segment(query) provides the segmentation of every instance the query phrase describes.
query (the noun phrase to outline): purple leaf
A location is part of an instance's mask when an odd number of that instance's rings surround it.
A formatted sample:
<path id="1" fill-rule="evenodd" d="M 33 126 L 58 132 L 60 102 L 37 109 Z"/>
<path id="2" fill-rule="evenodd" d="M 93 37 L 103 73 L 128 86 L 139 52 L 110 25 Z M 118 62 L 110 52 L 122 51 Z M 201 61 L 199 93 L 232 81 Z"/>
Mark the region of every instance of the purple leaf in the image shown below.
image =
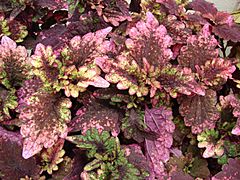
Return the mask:
<path id="1" fill-rule="evenodd" d="M 238 42 L 240 41 L 240 37 L 239 30 L 240 32 L 240 27 L 239 25 L 235 25 L 235 24 L 231 26 L 230 26 L 227 24 L 220 25 L 222 24 L 214 26 L 212 31 L 217 35 L 220 37 L 225 39 L 226 40 L 232 40 L 234 42 Z"/>
<path id="2" fill-rule="evenodd" d="M 0 178 L 6 180 L 10 180 L 23 178 L 26 176 L 31 177 L 35 179 L 39 179 L 38 174 L 40 173 L 40 169 L 35 158 L 33 157 L 26 160 L 25 158 L 24 160 L 21 154 L 22 150 L 22 139 L 20 134 L 8 131 L 0 127 Z"/>
<path id="3" fill-rule="evenodd" d="M 125 153 L 126 156 L 129 162 L 130 163 L 134 165 L 135 167 L 141 171 L 145 171 L 150 172 L 150 167 L 148 161 L 147 163 L 147 158 L 144 156 L 140 146 L 136 144 L 133 144 L 125 146 L 120 146 L 124 149 Z"/>
<path id="4" fill-rule="evenodd" d="M 217 9 L 214 5 L 213 3 L 208 2 L 204 0 L 195 0 L 189 4 L 190 8 L 191 8 L 196 11 L 199 11 L 202 15 L 202 16 L 206 18 L 213 19 L 213 18 L 217 13 Z"/>
<path id="5" fill-rule="evenodd" d="M 191 68 L 193 72 L 196 72 L 195 66 L 198 65 L 198 66 L 205 65 L 206 61 L 211 60 L 218 57 L 218 52 L 219 54 L 217 47 L 218 43 L 214 36 L 211 36 L 209 31 L 207 29 L 206 31 L 203 29 L 201 34 L 197 35 L 193 35 L 189 37 L 187 41 L 187 45 L 182 47 L 181 50 L 178 60 L 179 64 L 182 66 Z"/>
<path id="6" fill-rule="evenodd" d="M 67 9 L 68 7 L 68 6 L 65 0 L 35 0 L 34 3 L 35 8 L 48 8 L 50 10 Z"/>
<path id="7" fill-rule="evenodd" d="M 146 139 L 145 140 L 145 147 L 147 155 L 148 160 L 151 165 L 153 171 L 151 177 L 154 177 L 158 179 L 162 179 L 165 174 L 164 165 L 163 163 L 168 161 L 169 160 L 170 148 L 172 145 L 173 140 L 172 133 L 174 132 L 175 126 L 173 122 L 172 121 L 172 111 L 164 107 L 149 109 L 146 106 L 145 113 L 145 122 L 150 129 L 158 134 L 158 138 L 154 140 Z"/>
<path id="8" fill-rule="evenodd" d="M 236 180 L 240 179 L 240 170 L 239 172 L 240 166 L 240 160 L 238 158 L 232 159 L 232 158 L 228 160 L 228 164 L 223 165 L 222 170 L 222 171 L 218 173 L 214 176 L 213 175 L 212 180 Z"/>
<path id="9" fill-rule="evenodd" d="M 202 132 L 206 129 L 213 129 L 215 126 L 216 121 L 219 119 L 220 115 L 218 111 L 216 106 L 217 102 L 217 96 L 215 91 L 211 90 L 206 90 L 206 95 L 204 96 L 200 96 L 196 95 L 192 97 L 188 97 L 184 99 L 181 103 L 179 110 L 181 115 L 184 117 L 185 125 L 187 126 L 191 126 L 192 132 L 192 133 L 197 134 Z"/>
<path id="10" fill-rule="evenodd" d="M 160 82 L 160 86 L 166 90 L 171 96 L 175 98 L 177 97 L 177 93 L 181 93 L 183 94 L 190 95 L 193 93 L 195 93 L 199 95 L 205 95 L 205 91 L 195 80 L 192 72 L 191 69 L 187 68 L 174 67 L 170 66 L 167 66 L 163 69 L 162 70 L 160 76 L 157 80 Z"/>
<path id="11" fill-rule="evenodd" d="M 119 124 L 119 113 L 117 110 L 107 106 L 101 104 L 95 101 L 94 100 L 91 104 L 85 107 L 80 108 L 77 112 L 76 116 L 75 117 L 71 122 L 70 127 L 71 131 L 77 131 L 81 130 L 84 135 L 88 129 L 95 128 L 100 132 L 104 130 L 107 131 L 111 131 L 113 136 L 117 136 L 118 135 L 120 131 Z"/>
<path id="12" fill-rule="evenodd" d="M 124 135 L 125 138 L 130 139 L 132 138 L 139 143 L 143 142 L 145 138 L 151 138 L 156 136 L 157 135 L 153 132 L 151 132 L 144 122 L 144 116 L 142 112 L 136 109 L 136 110 L 132 108 L 126 113 L 126 117 L 124 117 L 121 121 L 121 130 L 123 131 Z"/>
<path id="13" fill-rule="evenodd" d="M 200 80 L 206 84 L 208 86 L 215 86 L 220 87 L 224 84 L 225 84 L 228 78 L 232 78 L 232 74 L 236 69 L 232 62 L 230 60 L 226 60 L 219 58 L 215 58 L 215 59 L 207 61 L 203 67 L 202 65 L 199 69 L 199 66 L 195 66 L 200 77 Z"/>

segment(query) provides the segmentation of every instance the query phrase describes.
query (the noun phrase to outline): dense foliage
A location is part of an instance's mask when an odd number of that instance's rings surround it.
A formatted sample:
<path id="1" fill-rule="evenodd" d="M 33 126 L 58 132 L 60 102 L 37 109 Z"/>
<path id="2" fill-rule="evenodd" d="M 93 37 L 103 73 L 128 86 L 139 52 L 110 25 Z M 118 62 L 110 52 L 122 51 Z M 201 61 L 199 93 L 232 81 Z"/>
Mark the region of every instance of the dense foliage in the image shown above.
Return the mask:
<path id="1" fill-rule="evenodd" d="M 224 179 L 233 180 L 240 180 L 240 31 L 240 27 L 234 17 L 225 12 L 219 12 L 214 5 L 204 0 L 141 0 L 9 0 L 0 2 L 0 179 L 9 180 L 49 179 L 54 180 L 139 180 L 180 180 L 205 179 L 220 180 Z"/>

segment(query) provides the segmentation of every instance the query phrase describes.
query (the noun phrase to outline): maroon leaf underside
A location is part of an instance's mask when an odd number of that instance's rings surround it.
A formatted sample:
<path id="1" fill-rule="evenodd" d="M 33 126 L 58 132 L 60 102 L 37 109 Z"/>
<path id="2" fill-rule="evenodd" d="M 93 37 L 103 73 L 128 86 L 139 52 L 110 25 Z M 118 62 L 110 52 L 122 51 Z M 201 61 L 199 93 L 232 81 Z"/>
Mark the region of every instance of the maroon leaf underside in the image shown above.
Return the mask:
<path id="1" fill-rule="evenodd" d="M 126 152 L 125 154 L 126 154 L 128 161 L 132 164 L 138 169 L 145 171 L 150 172 L 150 168 L 149 163 L 148 163 L 146 158 L 143 153 L 140 146 L 136 144 L 130 144 L 132 145 L 122 146 Z"/>
<path id="2" fill-rule="evenodd" d="M 158 139 L 154 140 L 145 139 L 145 145 L 146 155 L 149 162 L 152 168 L 152 170 L 150 178 L 155 178 L 159 179 L 163 178 L 166 174 L 164 164 L 164 162 L 168 161 L 169 159 L 170 150 L 169 150 L 171 146 L 173 141 L 172 134 L 175 128 L 175 126 L 173 122 L 172 121 L 172 111 L 164 107 L 163 107 L 151 109 L 146 108 L 145 111 L 145 122 L 150 129 L 158 134 Z"/>
<path id="3" fill-rule="evenodd" d="M 26 176 L 38 179 L 38 175 L 40 171 L 40 170 L 39 166 L 35 163 L 37 163 L 35 157 L 30 158 L 26 160 L 22 156 L 22 139 L 20 134 L 13 132 L 8 131 L 0 127 L 0 178 L 1 178 L 5 180 L 10 180 L 23 178 Z"/>
<path id="4" fill-rule="evenodd" d="M 185 98 L 181 103 L 180 108 L 179 110 L 181 115 L 184 117 L 184 121 L 186 126 L 191 126 L 192 132 L 192 133 L 197 134 L 202 132 L 206 129 L 213 129 L 215 126 L 216 121 L 219 119 L 220 115 L 218 111 L 216 106 L 217 102 L 217 96 L 215 91 L 211 90 L 206 90 L 206 95 L 204 96 L 200 96 L 196 95 L 192 97 Z"/>
<path id="5" fill-rule="evenodd" d="M 150 131 L 150 129 L 144 126 L 143 118 L 141 118 L 140 112 L 132 108 L 129 112 L 128 116 L 122 119 L 122 123 L 121 130 L 123 131 L 125 138 L 129 139 L 132 138 L 139 143 L 140 143 L 144 142 L 145 138 L 151 139 L 155 137 L 157 135 L 152 131 Z"/>
<path id="6" fill-rule="evenodd" d="M 240 26 L 235 24 L 231 25 L 231 26 L 227 24 L 222 24 L 214 26 L 212 31 L 218 36 L 224 39 L 225 40 L 230 40 L 234 42 L 239 42 L 240 40 L 240 36 L 239 32 L 240 30 Z"/>

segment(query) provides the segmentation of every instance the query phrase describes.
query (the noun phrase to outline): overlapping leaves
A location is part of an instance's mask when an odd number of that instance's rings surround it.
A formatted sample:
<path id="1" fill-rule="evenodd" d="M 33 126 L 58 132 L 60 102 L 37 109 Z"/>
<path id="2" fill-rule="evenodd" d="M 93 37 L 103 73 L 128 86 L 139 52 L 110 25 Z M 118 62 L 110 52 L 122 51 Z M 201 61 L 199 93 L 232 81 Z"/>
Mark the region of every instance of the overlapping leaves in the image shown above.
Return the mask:
<path id="1" fill-rule="evenodd" d="M 109 28 L 104 29 L 100 30 L 94 33 L 89 33 L 83 36 L 84 37 L 77 36 L 72 39 L 69 44 L 62 52 L 62 58 L 63 66 L 61 70 L 64 74 L 60 77 L 61 81 L 60 84 L 65 90 L 66 96 L 78 97 L 79 92 L 85 91 L 88 86 L 91 85 L 96 87 L 100 87 L 105 88 L 109 86 L 108 82 L 100 76 L 101 72 L 94 62 L 94 59 L 100 57 L 104 58 L 108 44 L 109 43 L 105 39 L 107 35 L 111 30 L 110 26 Z"/>
<path id="2" fill-rule="evenodd" d="M 189 70 L 178 67 L 171 67 L 169 62 L 171 59 L 173 54 L 170 48 L 172 41 L 171 37 L 167 33 L 166 28 L 162 25 L 160 25 L 156 18 L 149 12 L 146 15 L 146 21 L 141 20 L 135 24 L 137 25 L 129 30 L 129 37 L 125 42 L 128 50 L 124 51 L 114 59 L 98 58 L 96 62 L 106 74 L 105 79 L 112 83 L 117 83 L 117 87 L 122 90 L 129 89 L 129 94 L 132 95 L 136 94 L 138 97 L 149 95 L 149 91 L 152 98 L 155 94 L 157 89 L 166 89 L 171 95 L 176 96 L 176 93 L 172 93 L 172 91 L 179 92 L 185 94 L 197 93 L 198 94 L 204 95 L 204 90 L 195 81 Z M 174 83 L 170 84 L 173 79 Z"/>
<path id="3" fill-rule="evenodd" d="M 212 31 L 218 36 L 225 39 L 226 40 L 230 40 L 234 42 L 240 41 L 240 37 L 239 33 L 238 33 L 240 29 L 239 25 L 235 24 L 233 17 L 229 14 L 225 12 L 218 12 L 216 7 L 211 3 L 204 0 L 193 0 L 195 1 L 191 2 L 189 6 L 194 10 L 197 11 L 193 14 L 190 14 L 188 18 L 192 21 L 198 21 L 198 23 L 206 24 L 207 23 L 211 24 L 212 28 Z"/>
<path id="4" fill-rule="evenodd" d="M 134 162 L 131 165 L 131 161 L 132 156 L 137 155 L 134 149 L 126 150 L 126 156 L 125 151 L 121 149 L 120 144 L 118 138 L 111 137 L 107 131 L 103 131 L 100 133 L 95 129 L 89 129 L 85 135 L 71 136 L 67 137 L 67 139 L 76 144 L 81 149 L 87 150 L 87 154 L 88 158 L 95 158 L 83 168 L 85 169 L 80 176 L 84 179 L 103 179 L 108 177 L 112 179 L 120 179 L 118 178 L 127 179 L 131 178 L 136 180 L 137 178 L 144 179 L 144 177 L 148 176 L 147 172 L 142 168 Z M 138 151 L 140 160 L 144 160 L 144 156 Z M 98 171 L 94 172 L 95 169 L 98 169 Z M 129 157 L 129 162 L 126 157 Z"/>
<path id="5" fill-rule="evenodd" d="M 152 169 L 151 174 L 151 178 L 163 179 L 166 174 L 164 166 L 164 162 L 168 162 L 170 155 L 170 149 L 172 145 L 173 141 L 172 134 L 174 132 L 175 126 L 173 122 L 172 121 L 172 111 L 164 107 L 159 107 L 161 108 L 156 108 L 150 109 L 146 108 L 145 111 L 145 121 L 146 125 L 150 128 L 150 130 L 158 134 L 156 139 L 145 139 L 145 145 L 146 155 Z"/>

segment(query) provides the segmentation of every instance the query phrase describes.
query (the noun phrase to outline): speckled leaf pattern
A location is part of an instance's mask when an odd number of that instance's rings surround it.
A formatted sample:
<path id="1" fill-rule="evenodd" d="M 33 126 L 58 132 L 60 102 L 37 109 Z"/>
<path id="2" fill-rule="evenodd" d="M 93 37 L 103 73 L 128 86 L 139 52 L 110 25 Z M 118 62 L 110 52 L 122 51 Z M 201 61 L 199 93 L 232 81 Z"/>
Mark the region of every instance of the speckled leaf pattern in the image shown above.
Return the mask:
<path id="1" fill-rule="evenodd" d="M 240 165 L 240 160 L 238 158 L 232 159 L 232 158 L 228 160 L 228 164 L 224 165 L 223 164 L 222 171 L 216 174 L 212 179 L 213 180 L 236 180 L 240 179 L 240 171 L 239 173 Z"/>
<path id="2" fill-rule="evenodd" d="M 16 87 L 22 85 L 23 81 L 28 78 L 29 74 L 29 68 L 30 64 L 26 48 L 22 46 L 17 46 L 16 42 L 6 36 L 1 37 L 0 52 L 0 83 L 4 85 L 7 88 Z"/>
<path id="3" fill-rule="evenodd" d="M 160 83 L 160 87 L 162 88 L 169 93 L 172 97 L 176 98 L 178 94 L 179 93 L 188 95 L 195 94 L 201 95 L 205 95 L 205 91 L 202 86 L 195 81 L 193 74 L 190 68 L 183 68 L 179 67 L 165 66 L 162 70 L 160 75 L 158 79 L 157 79 Z"/>
<path id="4" fill-rule="evenodd" d="M 226 82 L 228 78 L 232 78 L 232 74 L 236 69 L 232 62 L 230 60 L 226 60 L 219 58 L 215 58 L 215 59 L 207 61 L 204 66 L 198 67 L 200 66 L 195 66 L 200 77 L 200 79 L 205 85 L 210 86 L 221 86 Z"/>
<path id="5" fill-rule="evenodd" d="M 150 129 L 158 134 L 158 137 L 155 139 L 145 139 L 145 148 L 148 160 L 151 165 L 152 169 L 152 171 L 151 176 L 161 180 L 165 174 L 165 170 L 164 165 L 163 163 L 169 160 L 170 153 L 170 149 L 172 145 L 173 140 L 172 133 L 174 132 L 175 126 L 173 122 L 172 121 L 172 111 L 162 106 L 162 107 L 150 109 L 146 108 L 145 111 L 145 122 Z"/>
<path id="6" fill-rule="evenodd" d="M 33 69 L 33 73 L 43 81 L 46 86 L 57 86 L 59 74 L 60 74 L 60 70 L 59 69 L 61 68 L 62 64 L 59 60 L 57 60 L 56 56 L 53 52 L 52 48 L 49 46 L 45 46 L 42 44 L 38 44 L 35 49 L 34 55 L 31 56 L 31 63 L 34 68 Z"/>
<path id="7" fill-rule="evenodd" d="M 97 102 L 93 102 L 93 103 L 86 107 L 80 108 L 77 112 L 75 118 L 71 121 L 71 125 L 69 125 L 72 130 L 70 131 L 77 131 L 81 130 L 81 131 L 84 135 L 88 129 L 95 128 L 100 132 L 104 130 L 107 131 L 111 131 L 111 132 L 113 136 L 117 136 L 118 135 L 120 131 L 119 124 L 119 112 L 115 109 L 101 104 Z"/>
<path id="8" fill-rule="evenodd" d="M 218 51 L 217 47 L 218 43 L 214 36 L 211 36 L 209 31 L 207 29 L 206 31 L 203 29 L 201 34 L 197 35 L 192 35 L 188 37 L 187 41 L 187 45 L 182 47 L 178 59 L 179 64 L 182 66 L 191 68 L 193 72 L 196 72 L 195 66 L 198 65 L 200 66 L 205 64 L 207 61 L 218 57 Z M 207 26 L 204 28 L 208 28 Z"/>
<path id="9" fill-rule="evenodd" d="M 105 76 L 106 80 L 112 83 L 117 83 L 117 88 L 122 90 L 129 89 L 129 94 L 132 95 L 137 94 L 138 97 L 145 96 L 151 91 L 151 96 L 154 96 L 156 89 L 160 87 L 160 83 L 156 80 L 159 76 L 161 68 L 167 63 L 171 60 L 173 54 L 170 48 L 172 41 L 171 37 L 167 34 L 167 30 L 163 25 L 159 25 L 159 23 L 155 17 L 149 11 L 146 15 L 146 21 L 141 20 L 133 27 L 129 31 L 129 37 L 125 42 L 127 50 L 122 52 L 116 59 L 108 59 L 100 58 L 96 59 L 96 62 L 107 75 Z M 150 89 L 146 87 L 150 85 Z"/>
<path id="10" fill-rule="evenodd" d="M 184 98 L 184 99 L 181 103 L 179 110 L 181 115 L 184 117 L 184 121 L 186 126 L 190 126 L 192 130 L 192 133 L 196 134 L 200 133 L 206 129 L 213 129 L 215 126 L 216 121 L 220 118 L 220 114 L 217 109 L 216 105 L 217 103 L 217 99 L 216 92 L 212 90 L 206 90 L 206 95 L 204 96 L 200 96 L 196 95 L 192 97 Z"/>
<path id="11" fill-rule="evenodd" d="M 70 121 L 71 115 L 69 108 L 71 107 L 71 101 L 66 98 L 60 98 L 57 94 L 53 94 L 44 90 L 40 88 L 35 91 L 30 95 L 23 94 L 29 91 L 25 89 L 31 88 L 32 84 L 27 84 L 18 91 L 18 97 L 23 97 L 20 101 L 18 111 L 20 114 L 19 119 L 24 123 L 21 127 L 20 132 L 24 139 L 23 146 L 23 152 L 22 154 L 25 159 L 29 158 L 41 151 L 42 147 L 48 148 L 52 147 L 59 137 L 64 138 L 67 134 L 67 127 L 66 123 Z"/>
<path id="12" fill-rule="evenodd" d="M 8 131 L 0 127 L 0 178 L 6 180 L 10 180 L 23 178 L 23 177 L 27 176 L 38 179 L 38 175 L 40 171 L 39 165 L 38 167 L 37 163 L 36 158 L 34 157 L 27 159 L 27 160 L 22 157 L 22 139 L 20 134 L 14 132 Z"/>

